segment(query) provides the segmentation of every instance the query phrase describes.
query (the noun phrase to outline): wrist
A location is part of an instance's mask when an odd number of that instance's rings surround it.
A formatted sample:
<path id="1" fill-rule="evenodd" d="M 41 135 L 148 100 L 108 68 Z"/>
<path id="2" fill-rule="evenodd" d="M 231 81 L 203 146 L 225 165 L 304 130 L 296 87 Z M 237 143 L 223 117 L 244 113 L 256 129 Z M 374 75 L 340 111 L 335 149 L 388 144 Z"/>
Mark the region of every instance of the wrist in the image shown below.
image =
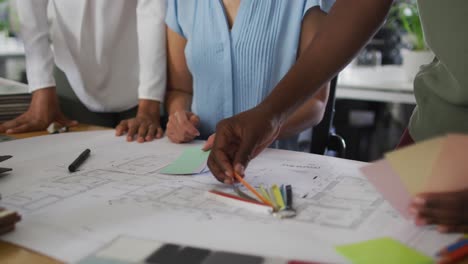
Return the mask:
<path id="1" fill-rule="evenodd" d="M 279 128 L 283 127 L 286 122 L 287 118 L 287 115 L 278 110 L 278 108 L 273 105 L 265 101 L 261 103 L 256 107 L 254 109 L 259 112 L 264 120 L 268 120 L 272 125 L 274 127 L 279 127 Z"/>
<path id="2" fill-rule="evenodd" d="M 55 107 L 56 105 L 58 108 L 58 100 L 55 87 L 45 87 L 47 88 L 42 88 L 37 90 L 32 93 L 31 105 L 43 105 Z"/>
<path id="3" fill-rule="evenodd" d="M 160 102 L 158 101 L 145 99 L 141 99 L 139 100 L 137 116 L 143 115 L 147 115 L 159 118 L 160 112 Z"/>

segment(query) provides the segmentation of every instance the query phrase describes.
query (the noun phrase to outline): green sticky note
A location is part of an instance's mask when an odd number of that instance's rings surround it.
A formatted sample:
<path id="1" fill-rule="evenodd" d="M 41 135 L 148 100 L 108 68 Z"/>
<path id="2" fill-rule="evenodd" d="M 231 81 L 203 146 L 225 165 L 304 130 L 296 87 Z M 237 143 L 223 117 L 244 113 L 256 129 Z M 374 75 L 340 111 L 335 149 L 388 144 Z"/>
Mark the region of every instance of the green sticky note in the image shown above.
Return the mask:
<path id="1" fill-rule="evenodd" d="M 372 264 L 376 263 L 383 264 L 416 264 L 433 263 L 433 259 L 427 256 L 426 256 L 394 239 L 390 238 L 381 238 L 363 242 L 338 246 L 336 247 L 336 251 L 350 260 L 353 264 Z"/>
<path id="2" fill-rule="evenodd" d="M 186 149 L 175 161 L 161 170 L 160 173 L 164 174 L 179 175 L 183 175 L 196 174 L 201 173 L 206 166 L 206 164 L 210 151 L 204 151 L 199 147 L 192 147 Z"/>

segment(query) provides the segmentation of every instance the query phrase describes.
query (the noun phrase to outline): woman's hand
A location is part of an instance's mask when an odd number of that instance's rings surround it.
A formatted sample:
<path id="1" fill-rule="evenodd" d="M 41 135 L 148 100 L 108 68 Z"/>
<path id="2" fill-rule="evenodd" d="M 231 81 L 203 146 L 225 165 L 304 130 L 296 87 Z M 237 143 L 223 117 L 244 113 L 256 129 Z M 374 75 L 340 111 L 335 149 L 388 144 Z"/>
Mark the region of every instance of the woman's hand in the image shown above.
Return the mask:
<path id="1" fill-rule="evenodd" d="M 191 112 L 183 111 L 177 111 L 170 115 L 166 130 L 166 134 L 172 142 L 177 143 L 184 143 L 189 142 L 196 138 L 200 133 L 197 128 L 199 124 L 200 120 L 198 116 Z"/>

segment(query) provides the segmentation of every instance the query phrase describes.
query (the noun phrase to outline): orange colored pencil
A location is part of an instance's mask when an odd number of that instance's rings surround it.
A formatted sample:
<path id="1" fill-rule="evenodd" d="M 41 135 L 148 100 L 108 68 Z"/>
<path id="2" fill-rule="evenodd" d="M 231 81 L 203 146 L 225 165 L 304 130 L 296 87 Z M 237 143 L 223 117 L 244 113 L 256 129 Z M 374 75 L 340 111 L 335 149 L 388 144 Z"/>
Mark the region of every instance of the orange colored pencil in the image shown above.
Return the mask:
<path id="1" fill-rule="evenodd" d="M 273 204 L 272 204 L 255 190 L 255 188 L 254 188 L 241 177 L 238 173 L 234 172 L 234 175 L 237 180 L 249 190 L 258 198 L 264 203 L 273 208 L 274 208 Z"/>

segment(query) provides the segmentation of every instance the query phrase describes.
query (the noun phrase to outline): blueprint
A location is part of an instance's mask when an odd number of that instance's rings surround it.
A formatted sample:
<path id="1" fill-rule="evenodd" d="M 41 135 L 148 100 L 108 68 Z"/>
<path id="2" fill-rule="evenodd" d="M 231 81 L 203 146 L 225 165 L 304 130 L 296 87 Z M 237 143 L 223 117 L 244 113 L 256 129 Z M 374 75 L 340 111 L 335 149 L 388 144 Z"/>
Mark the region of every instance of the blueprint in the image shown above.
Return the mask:
<path id="1" fill-rule="evenodd" d="M 254 213 L 206 198 L 206 192 L 212 189 L 233 193 L 232 188 L 217 182 L 210 172 L 188 176 L 163 175 L 157 172 L 162 168 L 176 159 L 186 147 L 202 146 L 202 142 L 180 145 L 170 143 L 167 139 L 142 144 L 125 142 L 122 138 L 115 137 L 112 131 L 61 134 L 1 143 L 2 152 L 15 156 L 5 164 L 14 169 L 8 176 L 0 179 L 1 206 L 17 211 L 24 216 L 16 231 L 3 239 L 32 249 L 66 262 L 74 262 L 120 235 L 127 235 L 217 249 L 298 259 L 333 262 L 346 262 L 334 250 L 334 246 L 382 236 L 390 236 L 409 244 L 430 255 L 456 238 L 448 235 L 441 235 L 430 229 L 417 228 L 394 211 L 358 171 L 362 163 L 302 153 L 268 149 L 250 164 L 246 173 L 246 180 L 254 186 L 289 184 L 293 186 L 294 206 L 298 213 L 295 219 L 278 219 L 268 215 Z M 85 148 L 91 148 L 91 155 L 77 173 L 69 173 L 66 167 Z M 430 243 L 422 243 L 427 237 L 431 238 Z M 284 241 L 295 241 L 285 245 Z"/>

